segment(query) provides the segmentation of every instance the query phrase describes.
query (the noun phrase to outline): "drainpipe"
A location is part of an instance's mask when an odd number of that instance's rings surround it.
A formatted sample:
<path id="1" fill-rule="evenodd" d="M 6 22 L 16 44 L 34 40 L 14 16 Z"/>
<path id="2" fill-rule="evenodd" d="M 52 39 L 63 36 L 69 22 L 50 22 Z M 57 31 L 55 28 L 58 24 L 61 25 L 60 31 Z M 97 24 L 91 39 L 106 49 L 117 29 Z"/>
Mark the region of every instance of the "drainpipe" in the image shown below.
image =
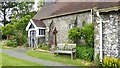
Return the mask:
<path id="1" fill-rule="evenodd" d="M 103 60 L 102 56 L 103 52 L 102 54 L 102 19 L 100 17 L 100 61 L 102 64 L 102 58 Z"/>
<path id="2" fill-rule="evenodd" d="M 102 58 L 103 55 L 102 50 L 102 19 L 99 13 L 99 11 L 97 11 L 96 14 L 99 18 L 100 26 L 100 62 L 102 63 L 103 56 Z"/>

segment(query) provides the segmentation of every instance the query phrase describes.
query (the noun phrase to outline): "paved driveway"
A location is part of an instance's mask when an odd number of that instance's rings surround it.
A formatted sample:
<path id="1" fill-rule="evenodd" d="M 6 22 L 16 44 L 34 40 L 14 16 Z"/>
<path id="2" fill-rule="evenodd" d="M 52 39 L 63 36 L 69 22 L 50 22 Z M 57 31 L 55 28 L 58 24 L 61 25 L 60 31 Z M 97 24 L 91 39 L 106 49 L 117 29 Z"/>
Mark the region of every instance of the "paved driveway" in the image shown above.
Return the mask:
<path id="1" fill-rule="evenodd" d="M 45 60 L 40 59 L 29 56 L 24 53 L 29 49 L 31 48 L 26 48 L 20 47 L 18 48 L 9 50 L 7 49 L 0 49 L 0 52 L 4 53 L 10 56 L 21 59 L 33 62 L 40 64 L 42 64 L 46 66 L 72 66 L 70 65 L 69 65 L 57 62 Z"/>

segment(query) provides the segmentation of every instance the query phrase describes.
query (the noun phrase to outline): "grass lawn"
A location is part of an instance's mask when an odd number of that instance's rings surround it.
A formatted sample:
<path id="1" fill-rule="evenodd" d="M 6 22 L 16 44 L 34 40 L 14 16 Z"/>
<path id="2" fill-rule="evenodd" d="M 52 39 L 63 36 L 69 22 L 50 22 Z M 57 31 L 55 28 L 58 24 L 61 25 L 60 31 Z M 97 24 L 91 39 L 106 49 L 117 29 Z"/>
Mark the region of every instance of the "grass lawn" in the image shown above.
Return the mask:
<path id="1" fill-rule="evenodd" d="M 2 54 L 0 52 L 0 68 L 1 68 L 2 64 Z"/>
<path id="2" fill-rule="evenodd" d="M 2 45 L 0 45 L 0 48 L 2 48 Z"/>
<path id="3" fill-rule="evenodd" d="M 63 63 L 68 64 L 70 64 L 76 66 L 90 66 L 91 63 L 89 62 L 83 61 L 85 60 L 77 59 L 77 58 L 73 60 L 70 59 L 70 55 L 61 55 L 55 56 L 52 54 L 40 52 L 35 51 L 31 50 L 30 50 L 26 52 L 28 53 L 27 54 L 33 57 L 34 57 L 46 60 L 54 61 Z"/>
<path id="4" fill-rule="evenodd" d="M 0 40 L 0 48 L 2 48 L 3 43 L 4 42 Z"/>
<path id="5" fill-rule="evenodd" d="M 27 61 L 16 58 L 6 55 L 7 54 L 0 53 L 0 66 L 41 66 L 43 65 L 39 64 Z M 1 60 L 2 60 L 2 61 L 1 62 Z"/>

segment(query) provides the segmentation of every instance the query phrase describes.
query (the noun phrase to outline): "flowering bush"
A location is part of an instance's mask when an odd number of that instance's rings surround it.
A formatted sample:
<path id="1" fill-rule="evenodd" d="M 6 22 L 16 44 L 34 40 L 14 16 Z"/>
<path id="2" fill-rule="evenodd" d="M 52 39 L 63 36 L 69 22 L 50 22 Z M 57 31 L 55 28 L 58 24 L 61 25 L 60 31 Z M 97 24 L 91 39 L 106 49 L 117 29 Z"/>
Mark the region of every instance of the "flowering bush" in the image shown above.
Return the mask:
<path id="1" fill-rule="evenodd" d="M 115 58 L 111 57 L 105 57 L 103 61 L 103 67 L 106 68 L 120 68 L 120 59 Z"/>

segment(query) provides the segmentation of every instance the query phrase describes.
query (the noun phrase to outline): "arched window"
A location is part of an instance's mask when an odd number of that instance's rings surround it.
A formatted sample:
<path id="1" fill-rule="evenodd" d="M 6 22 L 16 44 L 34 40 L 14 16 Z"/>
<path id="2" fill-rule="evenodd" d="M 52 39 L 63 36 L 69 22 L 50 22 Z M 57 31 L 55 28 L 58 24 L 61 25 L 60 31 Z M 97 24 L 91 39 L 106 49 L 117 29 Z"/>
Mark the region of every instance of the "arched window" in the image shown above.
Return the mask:
<path id="1" fill-rule="evenodd" d="M 82 23 L 82 27 L 83 27 L 87 24 L 86 21 L 83 21 Z"/>
<path id="2" fill-rule="evenodd" d="M 72 24 L 69 24 L 69 29 L 71 29 L 75 27 L 77 27 L 78 21 L 77 16 Z"/>

